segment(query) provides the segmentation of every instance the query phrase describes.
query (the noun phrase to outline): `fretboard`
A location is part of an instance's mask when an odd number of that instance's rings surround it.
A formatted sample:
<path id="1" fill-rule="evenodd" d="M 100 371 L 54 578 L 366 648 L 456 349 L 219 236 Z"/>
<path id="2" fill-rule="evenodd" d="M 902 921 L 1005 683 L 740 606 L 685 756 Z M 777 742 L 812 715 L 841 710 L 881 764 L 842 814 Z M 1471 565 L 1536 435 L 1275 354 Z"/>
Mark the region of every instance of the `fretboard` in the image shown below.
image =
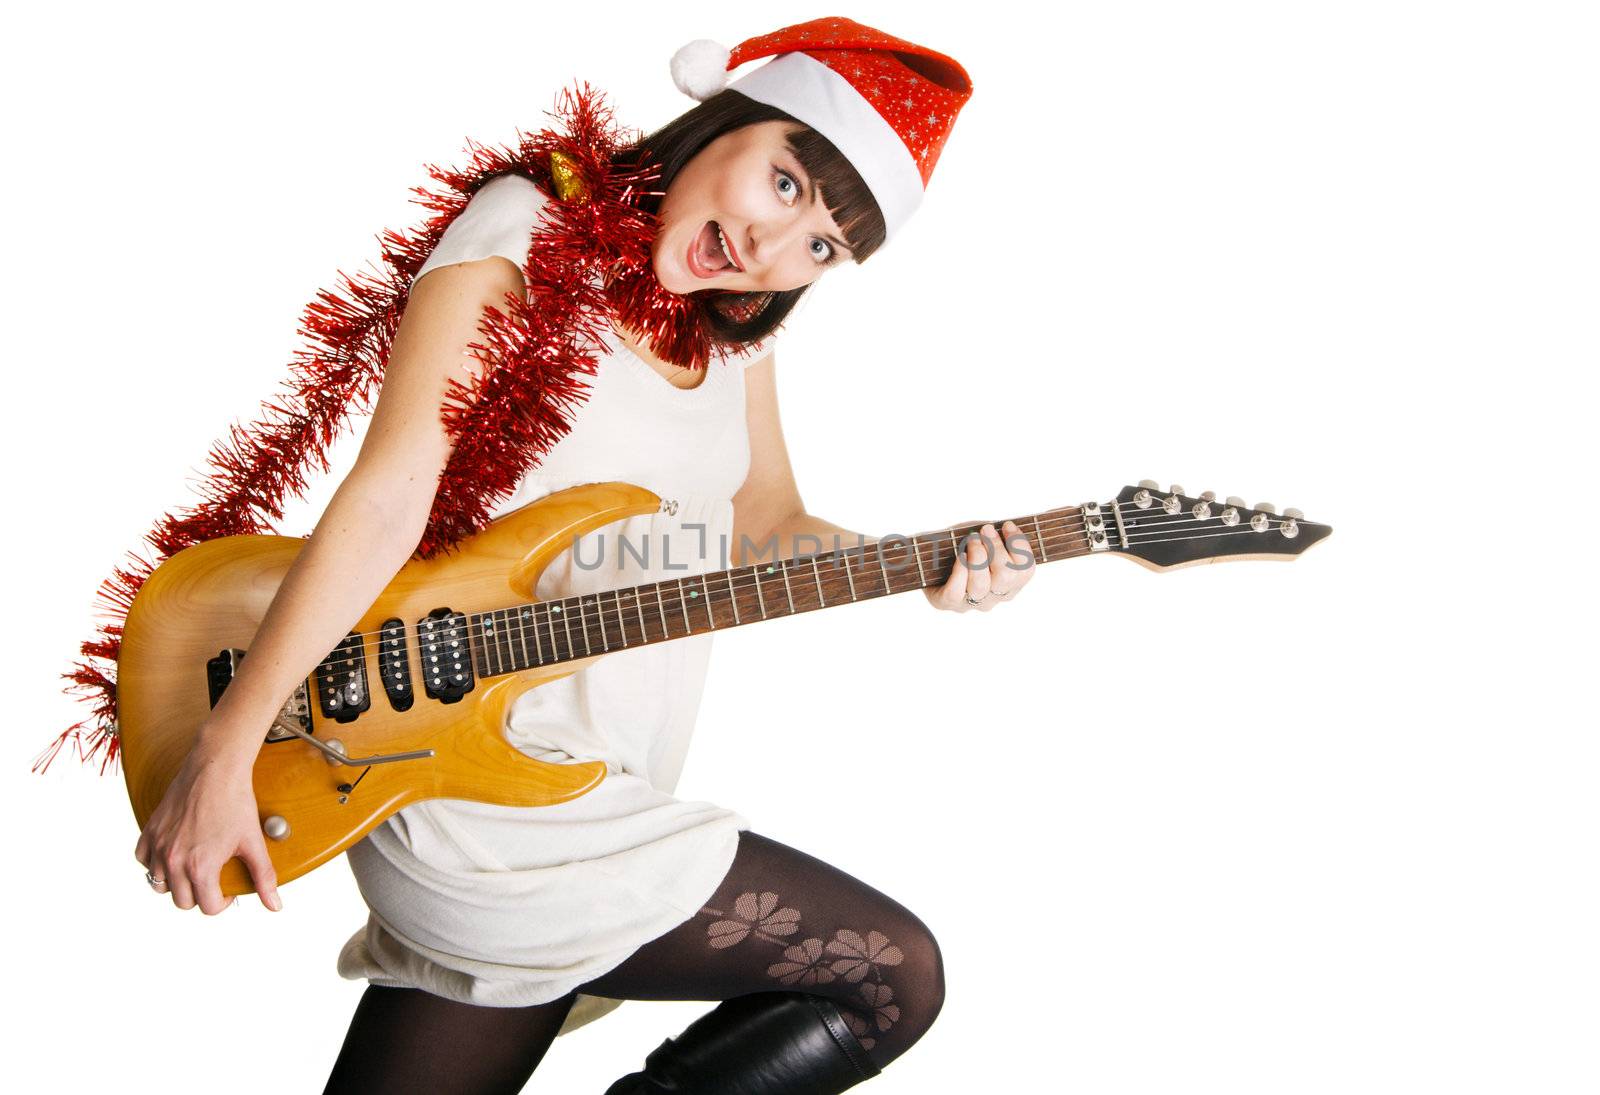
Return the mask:
<path id="1" fill-rule="evenodd" d="M 828 553 L 804 554 L 573 597 L 510 606 L 469 616 L 468 630 L 477 677 L 492 677 L 655 643 L 937 586 L 948 579 L 965 538 L 981 529 L 981 524 L 903 536 L 897 535 Z M 1091 553 L 1081 508 L 1067 507 L 1014 519 L 1039 564 Z"/>

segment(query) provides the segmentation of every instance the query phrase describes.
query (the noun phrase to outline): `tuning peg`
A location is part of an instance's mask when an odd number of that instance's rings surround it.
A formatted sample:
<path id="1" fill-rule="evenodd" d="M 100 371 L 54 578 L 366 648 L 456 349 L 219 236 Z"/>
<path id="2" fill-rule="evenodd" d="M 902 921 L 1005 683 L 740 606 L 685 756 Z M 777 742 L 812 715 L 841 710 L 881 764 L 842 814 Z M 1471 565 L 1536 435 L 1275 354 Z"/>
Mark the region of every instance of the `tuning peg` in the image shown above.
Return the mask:
<path id="1" fill-rule="evenodd" d="M 1174 484 L 1169 487 L 1169 495 L 1178 496 L 1185 494 L 1183 489 L 1180 485 Z"/>
<path id="2" fill-rule="evenodd" d="M 1226 505 L 1243 509 L 1249 509 L 1248 504 L 1241 498 L 1237 496 L 1229 496 L 1226 500 Z"/>
<path id="3" fill-rule="evenodd" d="M 1216 492 L 1208 490 L 1203 492 L 1199 496 L 1200 501 L 1208 502 L 1215 501 L 1216 497 Z"/>
<path id="4" fill-rule="evenodd" d="M 1289 507 L 1284 512 L 1284 517 L 1294 520 L 1304 519 L 1304 513 L 1297 508 Z"/>
<path id="5" fill-rule="evenodd" d="M 1260 513 L 1275 514 L 1276 512 L 1275 506 L 1270 503 L 1264 502 L 1258 504 L 1252 508 Z"/>
<path id="6" fill-rule="evenodd" d="M 1139 482 L 1138 487 L 1149 490 L 1154 490 L 1158 489 L 1159 485 L 1156 481 L 1149 479 L 1144 479 Z"/>

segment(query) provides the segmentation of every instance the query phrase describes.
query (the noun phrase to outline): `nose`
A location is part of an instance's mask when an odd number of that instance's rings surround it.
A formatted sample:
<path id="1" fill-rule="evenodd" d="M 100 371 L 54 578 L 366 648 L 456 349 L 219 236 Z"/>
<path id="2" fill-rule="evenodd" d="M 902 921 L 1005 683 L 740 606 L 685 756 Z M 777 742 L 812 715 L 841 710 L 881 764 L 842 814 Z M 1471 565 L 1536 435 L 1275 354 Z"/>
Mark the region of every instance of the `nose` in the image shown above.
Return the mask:
<path id="1" fill-rule="evenodd" d="M 747 270 L 768 268 L 778 262 L 788 250 L 796 245 L 795 241 L 805 236 L 805 226 L 796 217 L 751 224 L 747 237 L 745 250 L 742 255 L 747 258 L 746 266 Z"/>

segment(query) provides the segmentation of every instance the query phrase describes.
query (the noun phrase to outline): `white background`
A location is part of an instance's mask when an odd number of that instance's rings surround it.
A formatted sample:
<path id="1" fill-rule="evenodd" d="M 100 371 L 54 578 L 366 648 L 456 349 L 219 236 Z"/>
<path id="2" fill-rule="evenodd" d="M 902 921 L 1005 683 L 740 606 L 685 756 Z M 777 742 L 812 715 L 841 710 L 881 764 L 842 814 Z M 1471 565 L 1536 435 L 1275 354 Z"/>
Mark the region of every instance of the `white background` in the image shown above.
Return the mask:
<path id="1" fill-rule="evenodd" d="M 865 266 L 829 274 L 790 323 L 777 363 L 788 439 L 809 508 L 864 532 L 907 531 L 1101 498 L 1142 477 L 1297 507 L 1337 531 L 1294 565 L 1243 564 L 1156 575 L 1113 558 L 1043 567 L 1021 598 L 988 614 L 936 614 L 916 594 L 728 634 L 718 646 L 681 795 L 735 806 L 761 830 L 852 872 L 915 909 L 943 942 L 949 1001 L 929 1036 L 870 1086 L 880 1092 L 1591 1092 L 1600 1087 L 1596 744 L 1592 689 L 1593 413 L 1597 290 L 1596 34 L 1580 4 L 1385 3 L 849 4 L 840 13 L 958 56 L 976 83 L 910 229 Z M 833 10 L 716 2 L 618 13 L 613 5 L 76 5 L 17 18 L 5 74 L 9 485 L 7 673 L 14 704 L 6 738 L 9 1086 L 136 1091 L 319 1091 L 363 985 L 336 977 L 334 955 L 366 914 L 342 860 L 286 887 L 279 916 L 248 900 L 212 919 L 151 895 L 130 853 L 137 835 L 121 782 L 62 758 L 41 778 L 29 762 L 81 710 L 57 681 L 91 631 L 94 588 L 162 511 L 186 502 L 210 442 L 274 391 L 295 347 L 300 309 L 335 273 L 377 261 L 376 232 L 417 223 L 424 162 L 460 163 L 465 137 L 496 144 L 543 125 L 559 88 L 581 78 L 607 90 L 626 124 L 651 128 L 693 104 L 670 85 L 667 58 L 692 37 L 736 41 Z M 635 1003 L 554 1045 L 529 1090 L 596 1093 L 708 1005 Z"/>

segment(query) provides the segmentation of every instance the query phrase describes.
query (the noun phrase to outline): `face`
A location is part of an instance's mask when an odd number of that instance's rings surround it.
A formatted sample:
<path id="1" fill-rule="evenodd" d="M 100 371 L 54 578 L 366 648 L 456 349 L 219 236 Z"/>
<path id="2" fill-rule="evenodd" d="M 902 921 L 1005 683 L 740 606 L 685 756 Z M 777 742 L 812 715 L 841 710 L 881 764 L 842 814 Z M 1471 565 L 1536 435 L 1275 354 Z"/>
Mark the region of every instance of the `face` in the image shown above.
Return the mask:
<path id="1" fill-rule="evenodd" d="M 791 290 L 810 283 L 828 269 L 852 258 L 842 232 L 795 156 L 786 148 L 785 135 L 796 128 L 792 122 L 773 121 L 754 124 L 723 134 L 704 148 L 677 173 L 664 195 L 658 215 L 660 225 L 652 250 L 653 270 L 664 289 L 682 295 L 708 288 L 742 292 Z"/>

